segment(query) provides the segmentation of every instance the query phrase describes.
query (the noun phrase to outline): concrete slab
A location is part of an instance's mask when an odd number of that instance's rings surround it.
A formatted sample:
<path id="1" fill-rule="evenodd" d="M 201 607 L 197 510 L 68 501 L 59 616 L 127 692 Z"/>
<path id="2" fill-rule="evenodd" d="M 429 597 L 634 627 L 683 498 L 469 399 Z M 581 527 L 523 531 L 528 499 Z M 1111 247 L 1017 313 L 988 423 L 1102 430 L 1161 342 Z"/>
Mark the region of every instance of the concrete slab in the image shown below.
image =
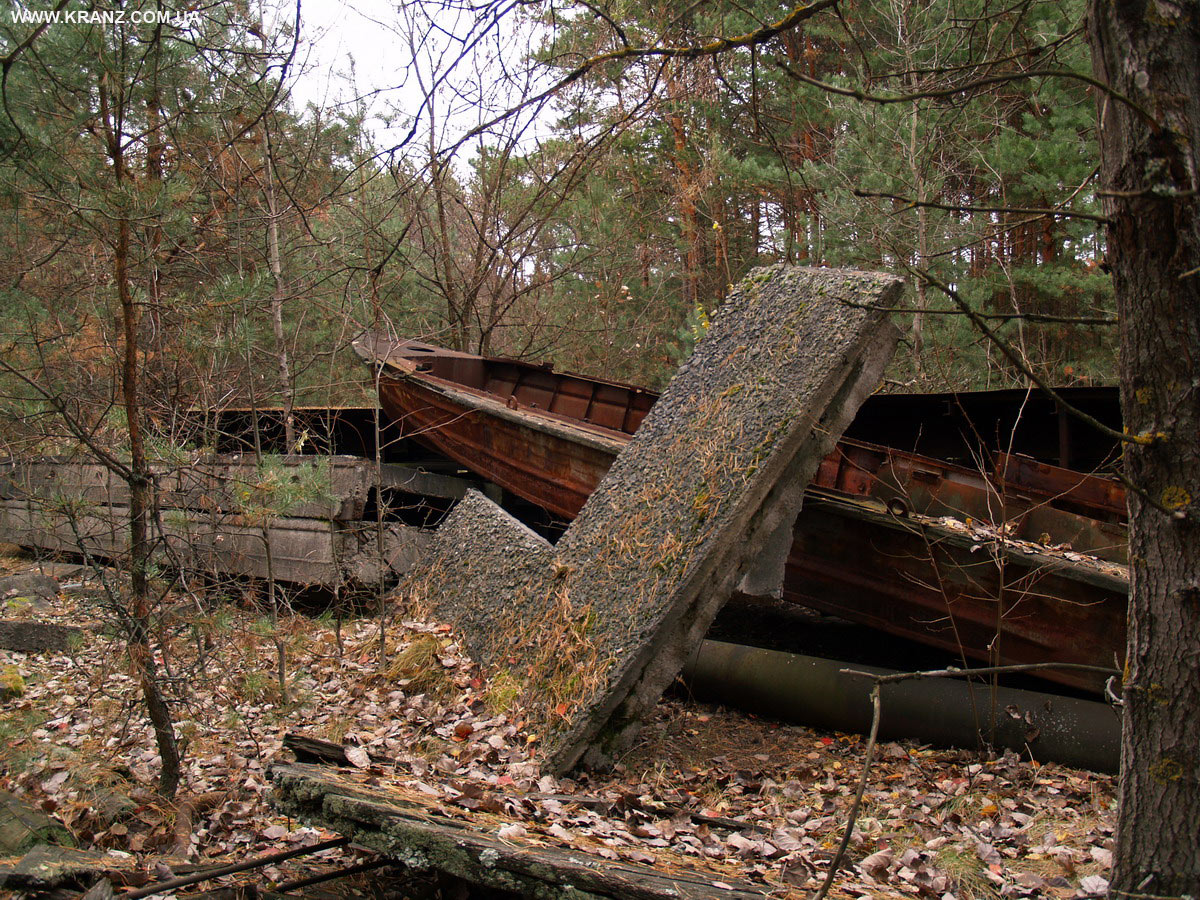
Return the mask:
<path id="1" fill-rule="evenodd" d="M 82 644 L 85 634 L 83 629 L 75 626 L 20 619 L 6 619 L 0 619 L 0 649 L 8 650 L 27 654 L 62 653 Z"/>
<path id="2" fill-rule="evenodd" d="M 155 543 L 155 558 L 165 565 L 217 575 L 234 575 L 329 587 L 372 585 L 382 576 L 388 580 L 406 574 L 421 556 L 428 536 L 420 528 L 386 522 L 381 561 L 373 522 L 341 522 L 321 519 L 279 518 L 270 521 L 265 528 L 248 524 L 236 514 L 204 513 L 191 510 L 165 509 L 148 530 Z M 119 560 L 128 553 L 128 509 L 91 503 L 80 508 L 30 501 L 0 500 L 0 534 L 20 545 L 58 553 L 87 555 L 96 559 Z"/>
<path id="3" fill-rule="evenodd" d="M 495 678 L 511 679 L 520 689 L 547 768 L 562 773 L 581 761 L 602 765 L 628 744 L 639 722 L 681 668 L 735 585 L 747 574 L 761 575 L 760 555 L 778 556 L 772 536 L 791 526 L 813 473 L 867 395 L 877 386 L 899 335 L 883 313 L 865 307 L 897 306 L 902 280 L 887 274 L 777 266 L 756 271 L 731 294 L 691 358 L 685 363 L 554 550 L 533 543 L 524 528 L 477 494 L 460 505 L 434 542 L 430 568 L 412 583 L 413 597 L 439 617 L 458 624 L 463 638 Z"/>

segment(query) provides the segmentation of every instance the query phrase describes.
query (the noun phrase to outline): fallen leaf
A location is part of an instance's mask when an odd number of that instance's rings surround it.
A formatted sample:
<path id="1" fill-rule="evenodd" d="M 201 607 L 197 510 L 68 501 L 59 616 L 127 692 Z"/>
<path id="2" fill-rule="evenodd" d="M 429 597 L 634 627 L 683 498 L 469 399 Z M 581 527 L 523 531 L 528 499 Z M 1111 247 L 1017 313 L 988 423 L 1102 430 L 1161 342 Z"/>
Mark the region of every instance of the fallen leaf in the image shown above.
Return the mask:
<path id="1" fill-rule="evenodd" d="M 893 851 L 889 848 L 885 848 L 866 857 L 858 864 L 860 869 L 873 877 L 875 877 L 887 870 L 893 859 Z"/>

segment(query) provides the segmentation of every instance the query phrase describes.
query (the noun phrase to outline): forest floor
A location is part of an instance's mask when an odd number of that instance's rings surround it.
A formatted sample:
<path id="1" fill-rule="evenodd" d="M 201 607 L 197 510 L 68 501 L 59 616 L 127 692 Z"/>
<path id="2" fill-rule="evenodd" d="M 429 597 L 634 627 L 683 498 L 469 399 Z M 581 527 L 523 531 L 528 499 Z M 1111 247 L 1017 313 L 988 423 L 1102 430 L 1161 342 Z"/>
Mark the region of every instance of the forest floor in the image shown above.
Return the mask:
<path id="1" fill-rule="evenodd" d="M 810 730 L 680 699 L 664 699 L 636 745 L 611 774 L 554 779 L 537 770 L 537 735 L 527 734 L 510 685 L 490 683 L 460 651 L 448 626 L 393 619 L 381 640 L 379 619 L 289 615 L 277 619 L 226 598 L 172 595 L 173 609 L 157 638 L 169 649 L 159 658 L 185 751 L 184 780 L 176 803 L 163 802 L 154 792 L 159 760 L 140 697 L 97 579 L 83 578 L 68 586 L 42 620 L 87 626 L 83 642 L 62 655 L 28 655 L 0 650 L 0 670 L 16 667 L 25 691 L 0 707 L 0 785 L 51 812 L 71 829 L 81 846 L 130 855 L 157 878 L 168 877 L 171 859 L 212 864 L 313 844 L 332 835 L 276 813 L 270 802 L 269 767 L 292 756 L 282 742 L 288 731 L 347 745 L 355 765 L 370 765 L 362 749 L 397 761 L 379 776 L 466 809 L 499 796 L 512 821 L 503 837 L 556 845 L 606 858 L 653 864 L 658 852 L 689 855 L 760 884 L 767 896 L 812 896 L 842 835 L 865 753 L 863 736 Z M 1114 778 L 1029 760 L 892 742 L 879 746 L 850 848 L 831 897 L 928 897 L 963 900 L 1008 896 L 1101 897 L 1107 886 L 1115 823 Z M 317 871 L 344 867 L 363 858 L 340 848 L 224 880 L 269 886 Z M 0 574 L 30 568 L 29 559 L 0 558 Z M 278 681 L 278 650 L 284 650 L 286 692 Z M 572 795 L 602 799 L 602 805 L 570 803 Z"/>

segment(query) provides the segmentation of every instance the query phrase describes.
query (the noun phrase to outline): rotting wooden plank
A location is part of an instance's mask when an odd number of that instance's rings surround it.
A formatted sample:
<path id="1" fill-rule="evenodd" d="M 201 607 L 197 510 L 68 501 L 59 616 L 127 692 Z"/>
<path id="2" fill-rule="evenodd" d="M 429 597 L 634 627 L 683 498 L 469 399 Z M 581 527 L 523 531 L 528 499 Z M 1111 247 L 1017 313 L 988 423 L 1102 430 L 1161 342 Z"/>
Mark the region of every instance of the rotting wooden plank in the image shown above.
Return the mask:
<path id="1" fill-rule="evenodd" d="M 345 753 L 346 746 L 295 732 L 289 732 L 284 735 L 283 746 L 295 755 L 298 762 L 306 764 L 331 764 L 337 766 L 351 765 Z M 770 829 L 758 824 L 725 817 L 708 815 L 682 806 L 643 802 L 624 798 L 622 803 L 635 803 L 639 809 L 657 818 L 670 818 L 684 816 L 693 822 L 738 831 L 764 831 L 769 833 Z M 598 797 L 573 794 L 538 793 L 522 794 L 524 800 L 537 802 L 551 800 L 564 804 L 610 812 L 617 801 Z M 400 760 L 379 754 L 368 752 L 368 757 L 374 767 L 394 768 L 404 765 Z"/>
<path id="2" fill-rule="evenodd" d="M 416 871 L 439 870 L 475 884 L 536 898 L 589 897 L 637 900 L 746 900 L 767 896 L 764 887 L 731 876 L 729 870 L 661 852 L 655 865 L 607 859 L 555 842 L 548 835 L 515 840 L 500 839 L 496 831 L 503 818 L 447 808 L 434 799 L 379 785 L 365 785 L 355 775 L 333 771 L 326 767 L 297 764 L 274 766 L 270 775 L 276 787 L 275 802 L 289 813 L 321 825 L 388 856 Z"/>
<path id="3" fill-rule="evenodd" d="M 292 752 L 300 763 L 314 763 L 331 764 L 339 766 L 352 765 L 345 753 L 346 745 L 336 743 L 294 732 L 289 732 L 284 735 L 283 746 Z M 397 760 L 382 755 L 368 752 L 368 757 L 375 765 L 396 766 Z"/>
<path id="4" fill-rule="evenodd" d="M 137 886 L 150 881 L 142 862 L 128 854 L 118 857 L 102 852 L 39 844 L 20 858 L 0 880 L 0 887 L 15 891 L 43 894 L 61 889 L 85 890 L 103 876 L 115 884 Z M 165 856 L 161 861 L 179 871 L 186 871 L 195 868 L 189 861 Z"/>
<path id="5" fill-rule="evenodd" d="M 903 285 L 895 276 L 840 270 L 798 269 L 780 266 L 758 271 L 738 287 L 717 314 L 707 335 L 678 373 L 555 548 L 537 542 L 524 528 L 478 494 L 470 494 L 439 529 L 430 563 L 410 584 L 411 593 L 438 617 L 459 625 L 459 635 L 482 664 L 521 680 L 548 769 L 564 773 L 580 760 L 603 765 L 628 744 L 642 717 L 675 677 L 737 582 L 753 566 L 762 572 L 760 553 L 786 554 L 786 541 L 769 541 L 795 519 L 808 482 L 866 395 L 876 387 L 899 335 L 878 308 L 894 305 Z M 504 617 L 480 616 L 479 609 L 505 609 Z"/>

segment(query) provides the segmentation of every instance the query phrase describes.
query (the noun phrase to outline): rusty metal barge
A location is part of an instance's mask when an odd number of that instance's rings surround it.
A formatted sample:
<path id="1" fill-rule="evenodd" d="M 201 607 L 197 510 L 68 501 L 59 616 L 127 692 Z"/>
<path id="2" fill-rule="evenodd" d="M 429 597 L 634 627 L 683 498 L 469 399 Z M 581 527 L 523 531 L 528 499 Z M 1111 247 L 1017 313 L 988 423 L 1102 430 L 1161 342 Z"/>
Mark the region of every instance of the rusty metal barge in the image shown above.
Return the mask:
<path id="1" fill-rule="evenodd" d="M 1017 440 L 1024 416 L 1037 417 L 1022 392 L 993 392 L 963 401 L 954 395 L 877 397 L 861 411 L 858 422 L 820 466 L 794 527 L 782 585 L 783 600 L 945 650 L 964 658 L 1003 664 L 1050 661 L 1108 666 L 1119 664 L 1125 643 L 1124 492 L 1119 482 L 1053 463 L 1099 466 L 1111 450 L 1070 432 L 1073 424 L 1058 414 L 1053 428 L 1024 429 L 1042 442 L 1049 431 L 1056 445 L 1034 447 Z M 655 392 L 637 386 L 583 377 L 516 360 L 480 357 L 413 341 L 390 341 L 367 337 L 355 344 L 360 355 L 378 369 L 380 405 L 401 433 L 565 522 L 573 518 L 657 399 Z M 984 452 L 961 437 L 966 428 L 924 430 L 913 411 L 941 404 L 959 414 L 976 433 L 1006 428 L 1008 443 Z M 1101 687 L 1096 676 L 1063 669 L 1046 675 L 1054 681 L 1092 691 Z M 1082 404 L 1111 419 L 1116 400 L 1089 388 Z M 894 446 L 902 441 L 943 455 L 938 458 Z M 971 420 L 971 407 L 985 409 L 986 428 Z M 973 467 L 946 460 L 984 459 Z"/>

